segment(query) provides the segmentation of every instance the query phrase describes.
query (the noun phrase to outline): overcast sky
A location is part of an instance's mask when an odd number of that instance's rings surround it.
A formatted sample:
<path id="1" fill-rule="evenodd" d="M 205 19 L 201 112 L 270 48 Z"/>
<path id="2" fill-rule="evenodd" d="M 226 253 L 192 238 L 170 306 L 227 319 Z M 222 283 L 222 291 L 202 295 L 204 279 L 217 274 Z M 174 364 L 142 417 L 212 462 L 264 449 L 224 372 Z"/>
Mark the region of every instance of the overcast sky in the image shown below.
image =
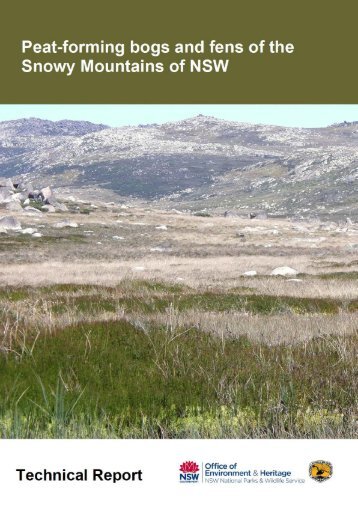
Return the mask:
<path id="1" fill-rule="evenodd" d="M 315 127 L 326 126 L 334 123 L 346 121 L 358 121 L 358 105 L 236 105 L 127 105 L 57 105 L 0 105 L 0 121 L 22 118 L 34 117 L 52 120 L 70 119 L 75 120 L 83 120 L 115 126 L 146 124 L 180 120 L 200 114 L 214 116 L 218 118 L 242 122 L 271 124 L 276 125 L 302 127 Z"/>

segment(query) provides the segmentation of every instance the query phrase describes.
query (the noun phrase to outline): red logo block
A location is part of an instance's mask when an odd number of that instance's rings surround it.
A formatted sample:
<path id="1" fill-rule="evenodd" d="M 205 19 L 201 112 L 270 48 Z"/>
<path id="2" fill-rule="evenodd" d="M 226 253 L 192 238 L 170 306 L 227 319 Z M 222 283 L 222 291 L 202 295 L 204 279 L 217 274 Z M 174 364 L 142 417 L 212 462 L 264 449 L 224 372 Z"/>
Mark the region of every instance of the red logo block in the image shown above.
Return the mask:
<path id="1" fill-rule="evenodd" d="M 195 473 L 199 471 L 199 466 L 193 461 L 185 461 L 187 462 L 183 462 L 180 467 L 180 471 L 183 473 Z"/>

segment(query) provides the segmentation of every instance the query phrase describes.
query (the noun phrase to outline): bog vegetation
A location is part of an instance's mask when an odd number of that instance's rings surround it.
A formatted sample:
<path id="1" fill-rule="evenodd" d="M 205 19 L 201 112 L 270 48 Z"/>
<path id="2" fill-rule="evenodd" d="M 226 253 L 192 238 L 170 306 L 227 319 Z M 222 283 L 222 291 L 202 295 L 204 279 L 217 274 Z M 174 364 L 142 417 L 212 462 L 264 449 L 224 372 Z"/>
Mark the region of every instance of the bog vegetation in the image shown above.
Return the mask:
<path id="1" fill-rule="evenodd" d="M 0 358 L 0 436 L 12 438 L 279 438 L 354 438 L 357 429 L 356 406 L 357 381 L 356 356 L 357 301 L 353 299 L 322 297 L 300 297 L 255 293 L 248 287 L 197 290 L 185 285 L 132 279 L 123 281 L 114 287 L 73 284 L 40 287 L 5 288 L 0 291 L 1 323 Z"/>

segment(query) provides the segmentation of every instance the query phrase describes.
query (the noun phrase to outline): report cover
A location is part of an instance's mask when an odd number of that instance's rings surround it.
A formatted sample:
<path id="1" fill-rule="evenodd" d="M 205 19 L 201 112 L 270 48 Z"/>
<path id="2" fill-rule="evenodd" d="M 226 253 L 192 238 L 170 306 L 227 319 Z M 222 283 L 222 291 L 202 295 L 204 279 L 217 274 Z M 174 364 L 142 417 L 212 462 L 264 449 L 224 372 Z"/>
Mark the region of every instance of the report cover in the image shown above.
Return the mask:
<path id="1" fill-rule="evenodd" d="M 108 0 L 94 7 L 84 2 L 49 3 L 38 0 L 20 7 L 4 7 L 4 27 L 1 34 L 2 78 L 0 104 L 0 383 L 1 487 L 19 503 L 43 504 L 82 500 L 87 503 L 149 500 L 158 504 L 204 501 L 208 503 L 264 500 L 277 504 L 319 500 L 332 505 L 353 486 L 351 476 L 357 432 L 357 276 L 358 210 L 357 206 L 358 122 L 355 23 L 357 6 L 349 0 L 332 7 L 323 2 L 223 2 L 215 7 L 202 2 L 124 4 Z"/>

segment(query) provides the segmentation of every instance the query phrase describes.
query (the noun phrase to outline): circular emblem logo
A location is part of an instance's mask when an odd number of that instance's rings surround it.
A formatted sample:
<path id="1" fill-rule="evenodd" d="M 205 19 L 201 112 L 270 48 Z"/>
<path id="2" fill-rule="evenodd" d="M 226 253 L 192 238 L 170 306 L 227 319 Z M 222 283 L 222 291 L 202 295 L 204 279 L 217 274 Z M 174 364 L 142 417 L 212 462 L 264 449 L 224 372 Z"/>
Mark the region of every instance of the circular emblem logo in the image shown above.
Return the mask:
<path id="1" fill-rule="evenodd" d="M 327 461 L 317 460 L 318 461 L 311 462 L 309 468 L 309 476 L 314 480 L 318 482 L 322 482 L 327 480 L 332 477 L 333 471 L 333 467 L 331 463 Z"/>

